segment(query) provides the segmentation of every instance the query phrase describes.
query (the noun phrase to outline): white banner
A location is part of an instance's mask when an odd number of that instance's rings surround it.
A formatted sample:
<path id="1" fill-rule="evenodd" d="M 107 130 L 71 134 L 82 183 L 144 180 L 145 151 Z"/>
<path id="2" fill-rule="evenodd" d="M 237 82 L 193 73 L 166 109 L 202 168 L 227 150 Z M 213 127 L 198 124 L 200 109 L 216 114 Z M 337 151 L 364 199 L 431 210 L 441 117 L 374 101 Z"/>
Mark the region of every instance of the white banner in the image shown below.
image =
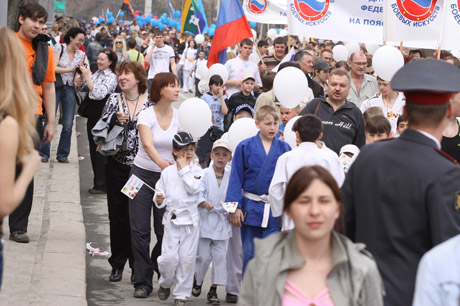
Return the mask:
<path id="1" fill-rule="evenodd" d="M 265 24 L 287 24 L 286 5 L 286 0 L 244 0 L 243 8 L 245 14 L 248 21 L 252 21 Z"/>
<path id="2" fill-rule="evenodd" d="M 459 0 L 445 0 L 445 10 L 443 30 L 440 45 L 442 49 L 453 50 L 460 50 L 460 2 Z"/>
<path id="3" fill-rule="evenodd" d="M 370 43 L 381 43 L 383 35 L 383 0 L 288 0 L 288 5 L 287 10 L 289 34 L 326 39 Z"/>
<path id="4" fill-rule="evenodd" d="M 384 40 L 393 41 L 430 41 L 439 42 L 443 26 L 444 0 L 385 0 L 384 33 Z"/>

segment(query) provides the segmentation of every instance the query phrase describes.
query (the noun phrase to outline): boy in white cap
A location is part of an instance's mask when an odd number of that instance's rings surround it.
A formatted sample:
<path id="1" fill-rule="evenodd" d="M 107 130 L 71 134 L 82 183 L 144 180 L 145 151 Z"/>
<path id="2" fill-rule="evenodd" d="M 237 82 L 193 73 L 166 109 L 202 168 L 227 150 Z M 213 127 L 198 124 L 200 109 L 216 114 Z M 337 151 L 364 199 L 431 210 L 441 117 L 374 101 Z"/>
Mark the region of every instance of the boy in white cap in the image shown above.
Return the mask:
<path id="1" fill-rule="evenodd" d="M 226 167 L 227 163 L 232 159 L 232 153 L 229 145 L 226 140 L 220 139 L 214 142 L 211 153 L 211 158 L 213 162 L 212 166 L 203 171 L 203 191 L 199 198 L 200 226 L 200 235 L 196 260 L 195 277 L 192 293 L 193 296 L 199 296 L 201 292 L 201 287 L 205 276 L 211 262 L 213 262 L 212 273 L 211 277 L 212 285 L 207 295 L 208 303 L 212 305 L 219 305 L 220 303 L 216 291 L 218 285 L 226 286 L 227 280 L 227 244 L 232 232 L 228 218 L 228 212 L 224 209 L 222 204 L 225 200 L 230 174 L 230 169 Z"/>
<path id="2" fill-rule="evenodd" d="M 158 291 L 159 300 L 166 300 L 170 294 L 170 288 L 175 284 L 173 292 L 176 306 L 182 306 L 187 304 L 187 300 L 192 290 L 193 280 L 193 273 L 195 269 L 195 261 L 199 236 L 199 214 L 198 209 L 199 197 L 202 190 L 202 182 L 203 172 L 201 168 L 192 163 L 196 148 L 196 142 L 190 133 L 180 132 L 173 137 L 173 154 L 176 164 L 169 166 L 162 171 L 160 179 L 157 183 L 153 201 L 158 208 L 166 208 L 163 218 L 164 232 L 161 255 L 158 259 L 158 265 L 161 276 L 159 280 L 160 287 Z"/>

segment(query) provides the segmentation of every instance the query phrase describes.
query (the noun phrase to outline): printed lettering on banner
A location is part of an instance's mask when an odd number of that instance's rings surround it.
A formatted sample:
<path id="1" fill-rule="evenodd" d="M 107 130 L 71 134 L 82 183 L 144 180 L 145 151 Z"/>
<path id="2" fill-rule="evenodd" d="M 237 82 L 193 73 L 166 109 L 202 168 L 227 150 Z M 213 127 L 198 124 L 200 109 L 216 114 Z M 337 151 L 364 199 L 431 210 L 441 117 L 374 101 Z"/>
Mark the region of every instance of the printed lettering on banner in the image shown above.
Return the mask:
<path id="1" fill-rule="evenodd" d="M 252 21 L 260 23 L 269 24 L 287 24 L 286 5 L 286 0 L 244 0 L 243 8 L 245 14 L 248 21 Z"/>
<path id="2" fill-rule="evenodd" d="M 442 36 L 440 46 L 443 49 L 454 50 L 456 51 L 460 50 L 460 0 L 447 0 L 445 4 L 446 6 L 446 15 L 444 21 Z"/>
<path id="3" fill-rule="evenodd" d="M 383 26 L 383 0 L 355 0 L 351 1 L 341 0 L 288 0 L 288 6 L 287 10 L 288 20 L 288 27 L 291 34 L 324 39 L 373 43 L 381 43 L 383 34 L 382 30 Z"/>
<path id="4" fill-rule="evenodd" d="M 408 41 L 415 40 L 434 41 L 439 42 L 441 35 L 443 19 L 443 10 L 444 0 L 386 0 L 384 27 L 384 39 L 392 41 Z"/>

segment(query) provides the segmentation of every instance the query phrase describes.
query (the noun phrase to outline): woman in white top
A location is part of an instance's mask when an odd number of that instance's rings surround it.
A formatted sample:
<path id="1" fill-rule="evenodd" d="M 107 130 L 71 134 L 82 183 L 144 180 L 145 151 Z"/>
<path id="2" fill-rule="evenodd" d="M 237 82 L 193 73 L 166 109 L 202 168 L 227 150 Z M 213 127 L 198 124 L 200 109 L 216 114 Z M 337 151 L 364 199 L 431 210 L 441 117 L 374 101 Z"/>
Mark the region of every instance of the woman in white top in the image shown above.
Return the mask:
<path id="1" fill-rule="evenodd" d="M 61 76 L 64 85 L 60 88 L 56 88 L 56 110 L 58 110 L 59 103 L 61 103 L 62 129 L 57 150 L 57 161 L 63 163 L 68 163 L 68 156 L 70 152 L 71 139 L 72 129 L 76 104 L 76 98 L 73 81 L 76 68 L 83 63 L 85 54 L 80 49 L 84 42 L 85 32 L 80 28 L 72 28 L 64 35 L 64 44 L 56 44 L 53 51 L 55 60 L 55 72 Z M 50 157 L 50 143 L 42 144 L 40 148 L 40 153 L 43 162 L 47 162 Z"/>
<path id="2" fill-rule="evenodd" d="M 391 89 L 391 85 L 390 82 L 385 81 L 378 77 L 377 76 L 378 83 L 379 93 L 375 96 L 364 102 L 362 104 L 360 108 L 363 113 L 369 108 L 375 106 L 381 108 L 385 117 L 389 120 L 391 125 L 393 134 L 396 134 L 396 130 L 398 117 L 402 115 L 404 104 L 405 106 L 405 98 L 402 92 L 397 92 Z"/>
<path id="3" fill-rule="evenodd" d="M 183 71 L 184 81 L 183 88 L 184 92 L 192 92 L 192 89 L 194 85 L 194 79 L 192 71 L 194 70 L 196 58 L 197 51 L 196 46 L 196 42 L 193 40 L 191 40 L 188 47 L 187 48 L 183 53 L 179 64 L 183 66 Z"/>
<path id="4" fill-rule="evenodd" d="M 160 177 L 161 171 L 170 165 L 174 164 L 174 159 L 172 153 L 172 143 L 174 135 L 178 133 L 180 129 L 177 110 L 170 105 L 177 100 L 179 93 L 179 81 L 173 73 L 157 73 L 153 79 L 150 94 L 150 100 L 156 104 L 142 111 L 139 115 L 137 123 L 140 138 L 139 149 L 134 161 L 131 171 L 130 176 L 135 175 L 145 183 L 139 190 L 136 196 L 129 202 L 129 211 L 131 227 L 131 240 L 134 259 L 135 288 L 134 297 L 139 298 L 146 298 L 152 290 L 152 281 L 153 271 L 158 272 L 157 258 L 161 253 L 163 230 L 162 220 L 164 209 L 158 209 L 153 203 L 154 191 L 150 188 L 154 188 Z M 152 207 L 154 218 L 154 228 L 157 241 L 150 255 L 149 247 L 151 234 L 150 230 Z"/>

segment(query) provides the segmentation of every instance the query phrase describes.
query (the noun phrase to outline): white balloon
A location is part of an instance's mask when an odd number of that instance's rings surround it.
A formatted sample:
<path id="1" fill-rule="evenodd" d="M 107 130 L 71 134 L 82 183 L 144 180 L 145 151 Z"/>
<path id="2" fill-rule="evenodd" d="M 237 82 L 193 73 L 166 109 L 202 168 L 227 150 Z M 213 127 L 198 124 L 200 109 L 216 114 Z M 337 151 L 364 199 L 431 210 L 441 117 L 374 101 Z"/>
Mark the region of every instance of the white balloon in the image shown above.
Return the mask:
<path id="1" fill-rule="evenodd" d="M 205 61 L 199 63 L 197 66 L 197 72 L 201 78 L 201 80 L 207 80 L 208 78 L 208 74 L 209 68 L 207 66 L 207 60 L 203 60 Z"/>
<path id="2" fill-rule="evenodd" d="M 375 52 L 380 46 L 376 44 L 366 44 L 366 50 L 367 50 L 369 54 L 374 54 Z"/>
<path id="3" fill-rule="evenodd" d="M 178 119 L 181 126 L 184 131 L 191 133 L 195 140 L 204 135 L 211 126 L 212 124 L 212 116 L 210 108 L 206 102 L 199 98 L 190 98 L 184 101 L 183 101 L 179 108 L 178 113 Z"/>
<path id="4" fill-rule="evenodd" d="M 208 74 L 208 78 L 210 78 L 214 75 L 219 75 L 221 76 L 223 80 L 223 84 L 225 84 L 227 82 L 229 75 L 227 68 L 222 64 L 218 63 L 214 64 L 209 68 Z"/>
<path id="5" fill-rule="evenodd" d="M 347 42 L 345 45 L 346 49 L 347 47 L 348 53 L 350 55 L 355 52 L 360 51 L 360 45 L 356 42 Z"/>
<path id="6" fill-rule="evenodd" d="M 285 29 L 284 29 L 280 31 L 278 36 L 283 37 L 288 36 L 288 31 Z"/>
<path id="7" fill-rule="evenodd" d="M 286 67 L 277 73 L 274 80 L 273 87 L 277 98 L 284 107 L 289 108 L 293 108 L 297 106 L 302 100 L 305 96 L 307 92 L 308 82 L 306 77 L 304 73 L 299 69 L 295 67 Z"/>
<path id="8" fill-rule="evenodd" d="M 201 34 L 197 34 L 194 39 L 196 43 L 196 44 L 200 44 L 204 42 L 204 36 Z"/>
<path id="9" fill-rule="evenodd" d="M 376 75 L 385 81 L 390 81 L 394 75 L 400 68 L 404 66 L 404 58 L 400 51 L 396 48 L 392 46 L 386 45 L 381 47 L 374 53 L 372 61 L 372 65 L 374 69 Z"/>
<path id="10" fill-rule="evenodd" d="M 257 39 L 257 32 L 253 29 L 251 29 L 251 30 L 254 40 Z"/>
<path id="11" fill-rule="evenodd" d="M 259 64 L 260 60 L 260 58 L 258 54 L 253 52 L 249 57 L 249 59 L 250 61 L 256 63 L 254 64 Z"/>
<path id="12" fill-rule="evenodd" d="M 199 83 L 198 84 L 198 89 L 201 95 L 203 95 L 208 92 L 209 92 L 209 81 L 205 79 L 201 79 Z"/>
<path id="13" fill-rule="evenodd" d="M 294 124 L 301 116 L 297 116 L 292 118 L 291 118 L 286 125 L 284 131 L 284 140 L 293 148 L 297 147 L 296 135 L 294 131 L 292 131 L 292 128 Z"/>
<path id="14" fill-rule="evenodd" d="M 335 61 L 346 61 L 348 58 L 348 50 L 345 46 L 341 45 L 337 45 L 332 49 L 333 53 L 333 57 Z"/>
<path id="15" fill-rule="evenodd" d="M 275 29 L 269 29 L 267 32 L 267 36 L 272 39 L 276 38 L 277 37 L 277 33 Z"/>
<path id="16" fill-rule="evenodd" d="M 232 152 L 234 152 L 239 143 L 247 138 L 255 136 L 259 131 L 256 126 L 254 119 L 250 118 L 241 118 L 237 120 L 230 126 L 228 134 L 228 142 Z"/>
<path id="17" fill-rule="evenodd" d="M 451 52 L 454 57 L 459 58 L 460 58 L 460 51 L 458 50 L 452 50 Z"/>

